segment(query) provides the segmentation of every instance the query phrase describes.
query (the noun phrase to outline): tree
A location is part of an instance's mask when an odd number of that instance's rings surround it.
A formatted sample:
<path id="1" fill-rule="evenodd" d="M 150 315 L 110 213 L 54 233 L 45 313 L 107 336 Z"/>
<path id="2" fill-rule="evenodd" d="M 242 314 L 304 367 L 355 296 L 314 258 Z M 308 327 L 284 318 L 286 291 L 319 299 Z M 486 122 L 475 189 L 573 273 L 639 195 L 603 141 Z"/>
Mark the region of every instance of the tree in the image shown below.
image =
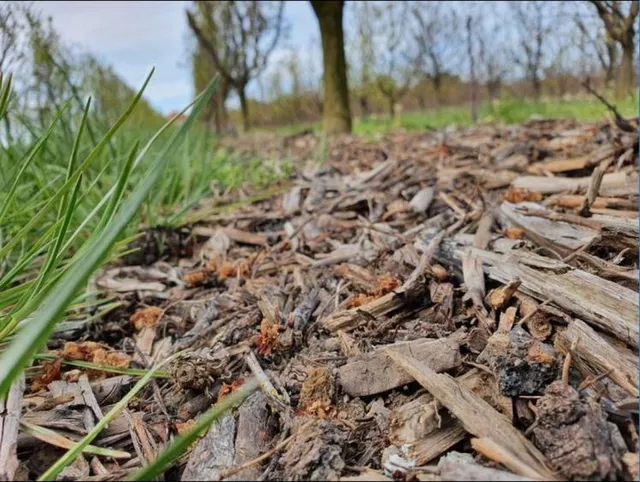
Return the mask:
<path id="1" fill-rule="evenodd" d="M 439 107 L 442 101 L 442 82 L 448 73 L 449 68 L 457 62 L 462 47 L 457 16 L 447 3 L 437 2 L 427 2 L 421 1 L 414 4 L 412 11 L 415 22 L 412 34 L 419 54 L 416 58 L 416 68 L 425 76 L 429 77 L 432 81 L 436 95 L 436 101 Z"/>
<path id="2" fill-rule="evenodd" d="M 616 82 L 616 98 L 621 99 L 628 95 L 633 91 L 634 85 L 634 69 L 635 29 L 635 24 L 639 9 L 639 4 L 637 0 L 626 2 L 615 0 L 610 1 L 592 0 L 588 0 L 590 4 L 594 6 L 609 36 L 614 40 L 619 43 L 622 50 L 622 55 L 621 62 Z"/>
<path id="3" fill-rule="evenodd" d="M 237 93 L 241 104 L 243 131 L 248 131 L 250 126 L 246 90 L 249 83 L 264 71 L 270 56 L 278 44 L 285 26 L 283 18 L 284 1 L 241 1 L 233 0 L 222 2 L 195 1 L 192 10 L 187 10 L 186 15 L 189 26 L 199 43 L 209 55 L 220 75 Z"/>
<path id="4" fill-rule="evenodd" d="M 472 27 L 473 17 L 469 14 L 466 21 L 467 41 L 467 50 L 470 67 L 470 92 L 471 114 L 472 121 L 475 125 L 477 121 L 478 115 L 478 106 L 475 64 L 475 57 L 473 51 L 473 34 Z"/>
<path id="5" fill-rule="evenodd" d="M 513 61 L 524 69 L 525 78 L 530 82 L 536 101 L 540 98 L 542 86 L 542 75 L 544 56 L 544 52 L 552 27 L 548 19 L 548 4 L 544 1 L 509 2 L 515 21 L 515 32 L 517 36 L 516 43 L 517 47 L 512 53 Z"/>
<path id="6" fill-rule="evenodd" d="M 507 67 L 504 57 L 507 50 L 503 40 L 505 29 L 499 20 L 500 14 L 492 7 L 496 4 L 483 4 L 474 9 L 474 21 L 473 28 L 474 46 L 477 47 L 478 81 L 486 86 L 488 95 L 491 100 L 499 97 Z"/>
<path id="7" fill-rule="evenodd" d="M 602 36 L 602 29 L 589 28 L 592 26 L 587 26 L 579 14 L 575 14 L 574 21 L 581 35 L 581 40 L 584 39 L 592 48 L 602 68 L 605 72 L 605 83 L 608 87 L 614 82 L 615 72 L 617 65 L 617 59 L 618 49 L 615 41 L 606 30 Z M 583 58 L 589 54 L 583 49 L 582 54 Z M 592 35 L 595 30 L 596 35 Z"/>
<path id="8" fill-rule="evenodd" d="M 356 31 L 356 50 L 358 54 L 359 78 L 358 77 L 360 114 L 364 119 L 370 114 L 369 102 L 369 87 L 372 81 L 375 58 L 373 42 L 374 38 L 373 11 L 372 10 L 374 5 L 368 1 L 359 1 L 353 3 L 355 10 L 357 26 Z"/>
<path id="9" fill-rule="evenodd" d="M 415 61 L 409 55 L 410 47 L 407 42 L 406 28 L 409 13 L 408 4 L 404 2 L 387 1 L 372 3 L 371 13 L 373 17 L 373 31 L 377 34 L 374 38 L 378 47 L 373 56 L 376 75 L 376 86 L 387 102 L 391 118 L 395 117 L 397 103 L 406 95 L 413 77 L 413 71 L 411 67 Z"/>
<path id="10" fill-rule="evenodd" d="M 321 35 L 323 56 L 323 76 L 324 94 L 323 127 L 324 132 L 328 134 L 349 133 L 352 127 L 347 76 L 347 68 L 344 47 L 343 15 L 344 7 L 344 0 L 334 1 L 310 0 L 311 5 L 318 20 Z"/>
<path id="11" fill-rule="evenodd" d="M 210 103 L 203 115 L 203 122 L 210 126 L 213 122 L 213 126 L 218 134 L 222 134 L 226 125 L 228 116 L 225 104 L 231 89 L 229 84 L 225 78 L 221 78 L 218 87 L 212 96 Z M 196 92 L 200 92 L 204 90 L 213 77 L 217 74 L 217 70 L 210 56 L 204 50 L 200 44 L 197 44 L 193 50 L 191 62 L 192 76 L 194 87 Z"/>

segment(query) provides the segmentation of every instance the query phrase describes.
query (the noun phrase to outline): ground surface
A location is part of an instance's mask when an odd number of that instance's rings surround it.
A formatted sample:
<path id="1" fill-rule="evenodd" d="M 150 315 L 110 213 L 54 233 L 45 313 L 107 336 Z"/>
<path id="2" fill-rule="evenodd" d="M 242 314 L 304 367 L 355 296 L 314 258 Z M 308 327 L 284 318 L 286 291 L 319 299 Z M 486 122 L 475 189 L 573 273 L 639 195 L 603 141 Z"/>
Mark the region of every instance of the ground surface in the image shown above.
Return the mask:
<path id="1" fill-rule="evenodd" d="M 140 250 L 101 271 L 92 282 L 100 291 L 123 301 L 122 306 L 83 331 L 55 338 L 48 344 L 53 360 L 29 372 L 21 417 L 25 423 L 19 439 L 17 479 L 35 478 L 63 453 L 54 437 L 41 435 L 33 427 L 43 427 L 74 441 L 88 431 L 137 379 L 133 375 L 91 371 L 69 365 L 72 360 L 98 362 L 112 369 L 147 368 L 179 350 L 188 350 L 92 443 L 121 452 L 117 458 L 86 453 L 64 472 L 65 480 L 122 480 L 157 454 L 173 436 L 188 429 L 201 413 L 258 374 L 263 388 L 216 424 L 164 476 L 169 480 L 267 479 L 326 480 L 393 477 L 410 480 L 513 480 L 514 473 L 523 478 L 614 480 L 637 478 L 637 288 L 637 135 L 611 123 L 583 124 L 566 121 L 531 121 L 515 128 L 489 125 L 463 130 L 388 134 L 376 141 L 348 136 L 324 142 L 310 132 L 284 138 L 266 135 L 227 141 L 237 151 L 258 152 L 266 159 L 291 158 L 295 173 L 264 192 L 237 190 L 211 197 L 190 214 L 191 224 L 180 230 L 150 230 L 135 243 Z M 232 470 L 286 441 L 270 456 L 233 475 Z"/>

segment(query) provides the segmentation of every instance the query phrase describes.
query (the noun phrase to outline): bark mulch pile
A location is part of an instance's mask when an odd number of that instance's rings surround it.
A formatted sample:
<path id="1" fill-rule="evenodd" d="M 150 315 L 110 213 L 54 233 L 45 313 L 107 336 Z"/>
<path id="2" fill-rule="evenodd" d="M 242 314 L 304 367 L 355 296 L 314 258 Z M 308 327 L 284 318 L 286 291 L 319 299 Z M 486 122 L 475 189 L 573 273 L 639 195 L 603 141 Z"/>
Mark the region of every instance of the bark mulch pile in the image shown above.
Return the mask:
<path id="1" fill-rule="evenodd" d="M 63 440 L 78 440 L 129 390 L 138 377 L 114 371 L 148 367 L 183 349 L 184 353 L 140 393 L 92 444 L 116 451 L 109 457 L 86 452 L 62 473 L 65 480 L 121 480 L 156 456 L 175 436 L 191 427 L 199 415 L 255 377 L 261 388 L 210 428 L 165 475 L 166 480 L 624 480 L 638 478 L 638 235 L 637 124 L 579 124 L 571 121 L 537 120 L 515 127 L 490 125 L 418 134 L 398 132 L 370 140 L 342 136 L 327 143 L 309 133 L 283 138 L 236 139 L 234 149 L 293 159 L 294 174 L 263 195 L 246 188 L 215 195 L 191 214 L 192 224 L 179 230 L 151 229 L 135 242 L 139 251 L 102 270 L 93 281 L 94 287 L 122 302 L 84 331 L 60 334 L 49 343 L 50 359 L 28 372 L 24 392 L 17 386 L 0 415 L 0 472 L 11 463 L 17 479 L 35 478 L 64 452 Z M 13 417 L 21 420 L 16 459 L 3 449 L 2 426 Z M 83 360 L 100 364 L 106 371 L 88 370 L 76 365 Z"/>

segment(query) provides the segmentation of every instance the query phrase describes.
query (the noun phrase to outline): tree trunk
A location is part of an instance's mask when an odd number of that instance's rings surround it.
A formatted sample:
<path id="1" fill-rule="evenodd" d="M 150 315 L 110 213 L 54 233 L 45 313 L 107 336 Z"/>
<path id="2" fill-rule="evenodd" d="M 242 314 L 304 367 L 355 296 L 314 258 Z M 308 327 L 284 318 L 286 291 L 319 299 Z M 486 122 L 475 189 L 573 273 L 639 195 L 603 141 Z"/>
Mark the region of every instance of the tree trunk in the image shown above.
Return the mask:
<path id="1" fill-rule="evenodd" d="M 533 75 L 531 79 L 535 101 L 539 103 L 541 96 L 541 82 L 537 75 Z"/>
<path id="2" fill-rule="evenodd" d="M 614 40 L 607 34 L 606 44 L 607 56 L 607 61 L 605 83 L 607 87 L 611 87 L 613 84 L 615 76 L 616 60 L 616 44 Z"/>
<path id="3" fill-rule="evenodd" d="M 394 119 L 395 117 L 396 112 L 395 107 L 395 98 L 392 96 L 387 97 L 387 98 L 389 102 L 389 114 L 391 119 Z"/>
<path id="4" fill-rule="evenodd" d="M 250 127 L 249 122 L 249 114 L 247 101 L 246 97 L 245 86 L 237 89 L 238 94 L 240 101 L 241 106 L 242 128 L 243 132 L 248 132 Z"/>
<path id="5" fill-rule="evenodd" d="M 436 74 L 433 78 L 433 84 L 435 93 L 436 109 L 438 111 L 439 111 L 442 103 L 441 95 L 442 97 L 441 91 L 442 79 L 440 75 Z"/>
<path id="6" fill-rule="evenodd" d="M 619 100 L 623 100 L 633 91 L 634 85 L 634 46 L 633 35 L 631 39 L 622 44 L 622 54 L 621 63 L 616 84 L 616 98 Z"/>
<path id="7" fill-rule="evenodd" d="M 326 134 L 349 133 L 352 128 L 344 46 L 343 15 L 344 1 L 324 1 L 312 0 L 310 1 L 319 23 L 322 41 L 324 75 L 323 73 L 324 96 L 323 129 Z"/>

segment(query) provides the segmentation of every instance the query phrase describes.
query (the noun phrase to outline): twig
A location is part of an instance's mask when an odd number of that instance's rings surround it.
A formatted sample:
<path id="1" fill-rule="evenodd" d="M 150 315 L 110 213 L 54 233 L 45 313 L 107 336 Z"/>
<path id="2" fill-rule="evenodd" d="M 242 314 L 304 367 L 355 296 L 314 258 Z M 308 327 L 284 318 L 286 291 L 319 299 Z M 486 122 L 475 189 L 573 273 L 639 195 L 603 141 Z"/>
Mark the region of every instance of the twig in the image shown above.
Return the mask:
<path id="1" fill-rule="evenodd" d="M 316 420 L 310 420 L 302 426 L 293 434 L 262 455 L 238 467 L 233 468 L 221 474 L 220 479 L 224 479 L 236 474 L 265 460 L 284 448 L 297 436 L 310 427 Z"/>
<path id="2" fill-rule="evenodd" d="M 245 357 L 246 362 L 253 374 L 259 382 L 262 390 L 273 409 L 280 413 L 288 418 L 291 408 L 284 402 L 283 398 L 277 391 L 260 365 L 254 353 L 251 351 Z"/>
<path id="3" fill-rule="evenodd" d="M 626 132 L 633 132 L 637 131 L 633 127 L 630 122 L 623 118 L 615 106 L 610 103 L 590 85 L 590 80 L 588 79 L 580 83 L 589 93 L 593 95 L 602 103 L 606 106 L 608 110 L 612 112 L 615 117 L 616 125 L 622 130 Z"/>
<path id="4" fill-rule="evenodd" d="M 613 367 L 606 371 L 607 372 L 602 373 L 591 380 L 586 380 L 582 382 L 578 388 L 579 393 L 580 392 L 584 390 L 585 390 L 594 384 L 605 378 L 606 378 L 614 371 Z"/>
<path id="5" fill-rule="evenodd" d="M 581 336 L 577 336 L 572 342 L 564 361 L 562 371 L 562 380 L 564 385 L 567 386 L 569 383 L 569 371 L 571 363 L 572 357 L 573 352 L 577 346 L 578 343 Z"/>

